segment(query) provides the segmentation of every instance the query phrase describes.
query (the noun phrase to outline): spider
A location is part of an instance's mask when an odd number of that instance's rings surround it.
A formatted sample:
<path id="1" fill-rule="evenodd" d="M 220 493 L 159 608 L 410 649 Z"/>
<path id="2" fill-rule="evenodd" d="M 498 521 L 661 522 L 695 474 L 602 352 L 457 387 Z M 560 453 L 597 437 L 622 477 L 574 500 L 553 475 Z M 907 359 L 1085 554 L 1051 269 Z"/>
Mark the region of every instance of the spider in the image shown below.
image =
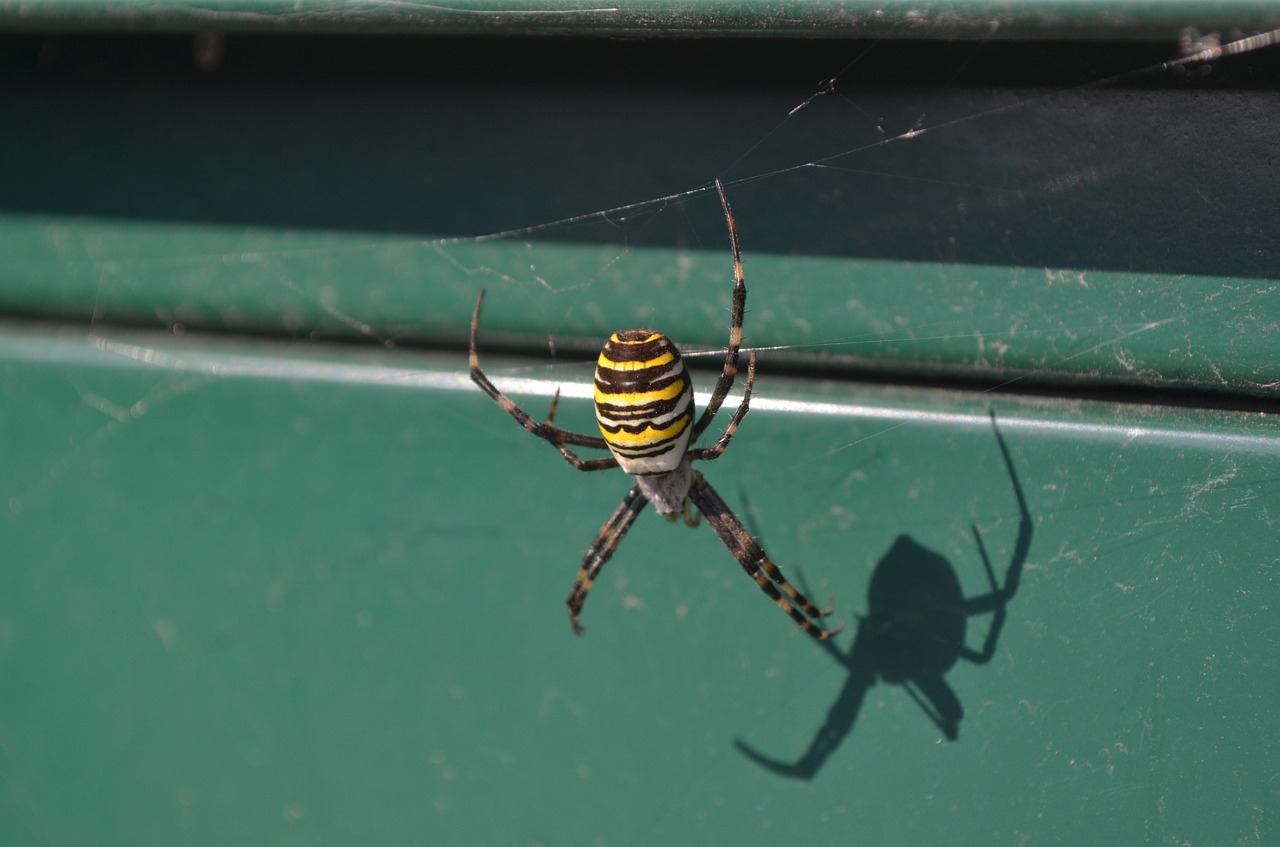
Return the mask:
<path id="1" fill-rule="evenodd" d="M 825 630 L 815 623 L 834 609 L 819 610 L 793 586 L 691 462 L 715 460 L 723 453 L 748 410 L 756 369 L 756 353 L 750 355 L 744 396 L 723 433 L 711 447 L 691 447 L 709 426 L 733 386 L 738 369 L 746 290 L 735 223 L 722 182 L 715 180 L 728 228 L 734 268 L 734 293 L 729 345 L 721 374 L 706 408 L 695 422 L 693 387 L 678 349 L 665 334 L 643 328 L 614 332 L 601 351 L 595 372 L 595 409 L 601 437 L 563 430 L 553 424 L 560 395 L 557 390 L 545 422 L 538 423 L 494 386 L 478 365 L 477 338 L 485 291 L 480 291 L 470 324 L 470 378 L 525 429 L 554 446 L 571 466 L 585 472 L 617 467 L 634 478 L 633 486 L 590 544 L 566 603 L 574 633 L 582 634 L 580 618 L 590 587 L 643 509 L 650 501 L 668 521 L 697 526 L 701 514 L 758 587 L 814 639 L 827 639 L 841 630 Z M 566 445 L 611 451 L 610 457 L 581 459 Z"/>

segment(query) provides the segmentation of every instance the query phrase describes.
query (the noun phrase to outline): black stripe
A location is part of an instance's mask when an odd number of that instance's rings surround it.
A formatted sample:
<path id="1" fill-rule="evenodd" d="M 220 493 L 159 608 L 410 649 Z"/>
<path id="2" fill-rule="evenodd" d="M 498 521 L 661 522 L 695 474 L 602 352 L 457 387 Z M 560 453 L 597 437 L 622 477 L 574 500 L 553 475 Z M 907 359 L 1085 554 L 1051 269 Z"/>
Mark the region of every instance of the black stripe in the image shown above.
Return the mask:
<path id="1" fill-rule="evenodd" d="M 601 367 L 597 367 L 595 375 L 595 385 L 603 392 L 609 394 L 638 393 L 662 390 L 680 379 L 687 379 L 687 372 L 682 363 L 673 363 L 679 365 L 678 370 L 668 378 L 654 379 L 654 374 L 668 371 L 673 365 L 663 365 L 636 371 L 624 371 Z"/>
<path id="2" fill-rule="evenodd" d="M 674 398 L 638 405 L 618 405 L 596 402 L 597 414 L 614 419 L 654 419 L 669 415 L 683 404 L 688 404 L 689 397 L 687 392 L 682 392 Z"/>
<path id="3" fill-rule="evenodd" d="M 605 345 L 602 351 L 604 357 L 615 362 L 634 361 L 644 361 L 655 358 L 667 352 L 672 352 L 679 361 L 679 352 L 666 336 L 659 334 L 657 338 L 642 344 L 625 344 L 617 343 L 610 339 Z M 643 338 L 653 333 L 648 330 L 630 330 L 616 334 L 624 339 L 628 337 Z"/>
<path id="4" fill-rule="evenodd" d="M 615 434 L 624 431 L 632 435 L 639 435 L 647 429 L 655 429 L 649 422 L 645 422 L 638 425 L 632 426 L 625 424 L 620 424 L 616 426 L 608 426 L 601 424 L 600 428 L 603 433 Z M 674 440 L 684 431 L 681 428 L 680 432 L 663 440 L 664 441 Z M 675 425 L 681 418 L 677 418 L 669 424 L 664 429 Z M 681 416 L 685 418 L 692 416 L 687 413 Z M 618 447 L 620 445 L 610 444 L 614 447 Z M 650 442 L 655 444 L 664 442 Z M 625 446 L 620 449 L 628 449 Z"/>
<path id="5" fill-rule="evenodd" d="M 609 441 L 609 447 L 623 450 L 646 449 L 678 439 L 690 426 L 681 426 L 675 435 L 670 435 L 659 441 L 652 441 L 637 448 L 629 447 L 625 444 L 614 444 Z M 625 430 L 632 435 L 639 435 L 647 429 L 654 429 L 646 423 L 639 426 L 600 426 L 601 432 L 618 432 Z M 667 425 L 674 426 L 682 420 L 688 421 L 692 419 L 692 412 L 687 412 Z M 604 441 L 609 440 L 606 435 Z"/>
<path id="6" fill-rule="evenodd" d="M 613 449 L 626 458 L 630 459 L 651 457 L 668 453 L 675 449 L 676 445 L 667 442 L 675 439 L 672 439 L 657 445 L 647 446 L 644 448 L 620 448 L 614 447 Z"/>

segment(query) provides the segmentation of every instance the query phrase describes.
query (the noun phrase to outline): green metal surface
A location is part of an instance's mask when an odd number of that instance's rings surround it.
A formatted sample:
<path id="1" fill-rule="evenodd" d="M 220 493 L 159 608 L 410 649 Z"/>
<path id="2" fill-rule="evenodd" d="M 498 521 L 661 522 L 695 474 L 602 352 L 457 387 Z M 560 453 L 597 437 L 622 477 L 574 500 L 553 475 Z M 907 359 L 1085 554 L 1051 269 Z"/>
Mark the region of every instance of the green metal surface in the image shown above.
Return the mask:
<path id="1" fill-rule="evenodd" d="M 882 389 L 761 378 L 757 405 L 709 479 L 756 525 L 781 566 L 839 600 L 837 617 L 856 628 L 872 573 L 902 534 L 947 560 L 967 598 L 989 593 L 975 531 L 1002 580 L 1019 532 L 1018 501 L 987 412 L 994 408 L 1031 516 L 1031 547 L 990 664 L 959 663 L 944 677 L 965 710 L 957 742 L 947 742 L 902 686 L 874 683 L 859 704 L 840 700 L 851 673 L 799 632 L 754 586 L 710 533 L 644 516 L 598 582 L 586 609 L 587 634 L 573 637 L 562 604 L 583 549 L 627 486 L 617 474 L 577 474 L 463 380 L 460 356 L 320 357 L 316 347 L 201 345 L 171 339 L 7 328 L 1 336 L 6 565 L 0 578 L 0 786 L 6 844 L 527 843 L 774 843 L 801 828 L 815 841 L 943 844 L 1127 842 L 1268 843 L 1275 838 L 1277 650 L 1274 503 L 1280 468 L 1274 421 L 1261 416 Z M 835 706 L 853 722 L 810 781 L 775 776 L 736 751 L 736 739 L 780 760 L 799 760 Z M 970 619 L 966 643 L 980 647 L 991 615 Z M 565 423 L 582 424 L 586 404 L 566 400 Z M 519 363 L 493 359 L 494 376 L 524 375 Z M 835 644 L 847 654 L 851 628 Z"/>
<path id="2" fill-rule="evenodd" d="M 806 371 L 1104 387 L 1263 396 L 1280 378 L 1274 355 L 1280 239 L 1274 228 L 1275 50 L 1259 49 L 1199 69 L 1167 66 L 1177 47 L 1101 49 L 1028 47 L 746 42 L 557 43 L 553 65 L 540 40 L 362 42 L 230 39 L 220 65 L 206 73 L 193 68 L 190 42 L 21 41 L 0 108 L 12 121 L 0 141 L 0 307 L 6 314 L 401 344 L 460 346 L 477 288 L 490 287 L 492 341 L 527 351 L 590 349 L 618 326 L 655 323 L 686 345 L 720 345 L 729 267 L 725 231 L 709 178 L 723 176 L 736 209 L 753 293 L 749 343 L 773 349 L 770 360 Z M 824 78 L 836 86 L 792 115 Z M 743 77 L 757 65 L 786 70 Z"/>
<path id="3" fill-rule="evenodd" d="M 0 37 L 0 534 L 0 845 L 513 844 L 1268 844 L 1277 841 L 1277 395 L 1276 50 L 1250 49 L 1205 65 L 1180 61 L 1180 46 L 609 41 L 220 38 Z M 754 585 L 712 533 L 643 515 L 595 585 L 576 639 L 563 605 L 584 550 L 628 487 L 620 473 L 579 474 L 505 415 L 468 381 L 465 340 L 477 291 L 489 289 L 481 346 L 485 368 L 538 418 L 563 387 L 558 423 L 590 432 L 590 362 L 603 335 L 622 326 L 651 324 L 681 343 L 704 390 L 723 351 L 731 270 L 723 220 L 709 184 L 725 178 L 741 232 L 750 294 L 745 339 L 762 357 L 753 406 L 725 457 L 702 470 L 789 574 L 836 603 L 845 632 L 823 646 L 808 640 Z M 163 27 L 162 6 L 97 6 Z"/>
<path id="4" fill-rule="evenodd" d="M 444 243 L 334 234 L 224 233 L 203 228 L 74 222 L 26 219 L 9 221 L 4 233 L 15 251 L 5 273 L 11 311 L 62 310 L 101 322 L 153 322 L 159 317 L 189 326 L 273 333 L 311 332 L 314 336 L 409 344 L 419 341 L 463 343 L 478 286 L 493 289 L 485 326 L 499 343 L 543 345 L 554 335 L 558 349 L 591 356 L 611 327 L 653 325 L 693 347 L 722 345 L 731 271 L 729 250 L 692 252 L 601 246 Z M 1001 382 L 1029 376 L 1031 382 L 1130 385 L 1141 388 L 1192 388 L 1226 394 L 1265 395 L 1280 379 L 1280 363 L 1273 354 L 1280 328 L 1280 283 L 1270 280 L 1062 270 L 746 255 L 752 310 L 746 343 L 776 350 L 769 358 L 816 370 L 891 370 Z M 75 256 L 66 257 L 66 242 L 76 241 Z M 671 309 L 694 290 L 697 299 Z"/>

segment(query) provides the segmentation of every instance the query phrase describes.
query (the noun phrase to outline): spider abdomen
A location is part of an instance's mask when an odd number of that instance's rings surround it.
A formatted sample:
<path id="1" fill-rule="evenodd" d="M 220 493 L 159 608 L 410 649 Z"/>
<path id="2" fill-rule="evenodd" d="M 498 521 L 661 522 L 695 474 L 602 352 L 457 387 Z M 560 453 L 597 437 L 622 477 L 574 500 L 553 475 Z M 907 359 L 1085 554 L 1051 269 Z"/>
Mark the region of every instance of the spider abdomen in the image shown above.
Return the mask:
<path id="1" fill-rule="evenodd" d="M 623 472 L 642 475 L 669 473 L 678 468 L 684 459 L 692 432 L 694 407 L 692 386 L 678 350 L 666 335 L 646 329 L 634 329 L 614 333 L 601 351 L 595 373 L 595 398 L 597 422 L 604 438 Z"/>

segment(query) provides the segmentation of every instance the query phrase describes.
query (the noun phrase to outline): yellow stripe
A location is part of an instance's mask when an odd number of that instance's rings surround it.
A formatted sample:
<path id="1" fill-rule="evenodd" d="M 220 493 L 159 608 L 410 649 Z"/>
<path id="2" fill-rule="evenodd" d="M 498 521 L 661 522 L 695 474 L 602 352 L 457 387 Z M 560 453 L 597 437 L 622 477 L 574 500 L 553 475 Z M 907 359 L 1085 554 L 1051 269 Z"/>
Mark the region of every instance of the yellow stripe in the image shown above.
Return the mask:
<path id="1" fill-rule="evenodd" d="M 692 416 L 688 414 L 682 416 L 666 429 L 655 429 L 651 427 L 647 427 L 639 433 L 630 433 L 625 430 L 621 430 L 616 433 L 601 431 L 607 442 L 623 447 L 636 447 L 659 441 L 676 436 L 688 426 Z"/>
<path id="2" fill-rule="evenodd" d="M 654 402 L 673 399 L 681 394 L 687 386 L 685 379 L 677 379 L 665 388 L 654 391 L 629 393 L 605 393 L 597 386 L 594 392 L 596 402 L 612 406 L 635 407 L 647 405 Z"/>
<path id="3" fill-rule="evenodd" d="M 620 371 L 634 371 L 669 364 L 675 360 L 675 354 L 669 350 L 655 358 L 643 361 L 628 361 L 618 362 L 608 359 L 602 351 L 597 363 L 597 367 Z"/>

